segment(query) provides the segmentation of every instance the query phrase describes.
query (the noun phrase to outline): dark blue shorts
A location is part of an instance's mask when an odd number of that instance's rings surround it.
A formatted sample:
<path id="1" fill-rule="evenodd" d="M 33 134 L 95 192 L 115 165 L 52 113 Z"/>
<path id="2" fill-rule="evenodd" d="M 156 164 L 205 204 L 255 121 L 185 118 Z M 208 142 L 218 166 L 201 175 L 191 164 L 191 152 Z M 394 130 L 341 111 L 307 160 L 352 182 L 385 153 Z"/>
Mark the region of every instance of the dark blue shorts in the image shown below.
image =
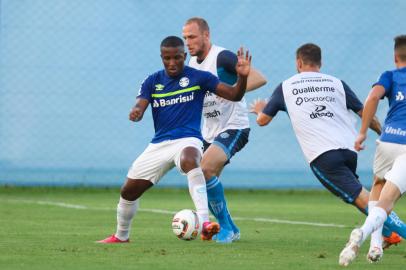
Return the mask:
<path id="1" fill-rule="evenodd" d="M 358 179 L 358 175 L 356 174 L 357 162 L 357 154 L 353 151 L 345 149 L 339 149 L 337 150 L 331 150 L 322 154 L 310 163 L 311 169 L 320 182 L 331 192 L 343 200 L 348 203 L 353 203 L 354 201 L 359 195 L 362 189 L 362 186 Z"/>
<path id="2" fill-rule="evenodd" d="M 230 129 L 222 132 L 214 139 L 213 143 L 222 149 L 227 156 L 227 160 L 226 164 L 228 164 L 230 159 L 247 144 L 250 131 L 250 127 L 245 129 Z M 205 152 L 211 144 L 206 141 L 203 141 L 204 147 Z"/>

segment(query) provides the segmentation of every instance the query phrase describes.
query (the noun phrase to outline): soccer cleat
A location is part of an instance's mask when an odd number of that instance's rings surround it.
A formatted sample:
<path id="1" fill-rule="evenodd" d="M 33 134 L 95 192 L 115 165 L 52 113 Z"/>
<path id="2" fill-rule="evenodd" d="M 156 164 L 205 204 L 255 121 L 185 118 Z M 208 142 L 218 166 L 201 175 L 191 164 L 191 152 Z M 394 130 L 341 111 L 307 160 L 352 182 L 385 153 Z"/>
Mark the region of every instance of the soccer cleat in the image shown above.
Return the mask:
<path id="1" fill-rule="evenodd" d="M 227 230 L 223 228 L 222 228 L 219 233 L 214 236 L 213 239 L 214 240 L 218 243 L 226 244 L 231 243 L 233 242 L 234 234 L 235 233 L 231 230 Z"/>
<path id="2" fill-rule="evenodd" d="M 376 263 L 376 262 L 380 261 L 383 255 L 383 249 L 377 246 L 371 246 L 367 255 L 367 260 L 372 263 Z"/>
<path id="3" fill-rule="evenodd" d="M 239 241 L 241 236 L 239 229 L 238 231 L 234 231 L 233 236 L 232 242 L 233 241 L 234 242 L 235 241 Z"/>
<path id="4" fill-rule="evenodd" d="M 361 242 L 363 237 L 363 233 L 361 229 L 357 228 L 351 232 L 350 238 L 345 247 L 340 254 L 339 259 L 339 265 L 343 266 L 347 266 L 357 257 L 358 251 L 361 245 Z"/>
<path id="5" fill-rule="evenodd" d="M 208 221 L 203 223 L 203 226 L 201 234 L 201 239 L 205 241 L 208 241 L 212 240 L 213 236 L 217 234 L 220 230 L 220 225 L 217 223 Z"/>
<path id="6" fill-rule="evenodd" d="M 121 240 L 118 238 L 117 238 L 114 234 L 102 240 L 98 241 L 97 242 L 97 243 L 108 244 L 126 243 L 129 243 L 129 239 L 125 240 Z"/>
<path id="7" fill-rule="evenodd" d="M 399 244 L 402 240 L 402 239 L 397 233 L 393 232 L 392 233 L 389 237 L 383 237 L 383 241 L 382 248 L 385 249 L 389 248 L 390 246 Z"/>

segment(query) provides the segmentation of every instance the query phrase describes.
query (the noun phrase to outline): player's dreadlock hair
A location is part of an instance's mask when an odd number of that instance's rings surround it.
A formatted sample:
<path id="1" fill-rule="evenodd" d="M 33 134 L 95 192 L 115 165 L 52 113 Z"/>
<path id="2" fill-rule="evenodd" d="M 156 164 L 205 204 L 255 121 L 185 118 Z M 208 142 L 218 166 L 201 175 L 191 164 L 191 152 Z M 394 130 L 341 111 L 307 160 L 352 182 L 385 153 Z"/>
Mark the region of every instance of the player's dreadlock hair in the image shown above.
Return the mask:
<path id="1" fill-rule="evenodd" d="M 298 59 L 300 58 L 303 62 L 304 64 L 308 65 L 312 65 L 321 66 L 321 51 L 320 47 L 315 44 L 311 43 L 307 43 L 298 48 L 296 52 L 296 58 Z"/>
<path id="2" fill-rule="evenodd" d="M 161 43 L 160 47 L 184 47 L 184 43 L 182 39 L 176 36 L 169 36 L 165 38 L 164 38 Z"/>
<path id="3" fill-rule="evenodd" d="M 203 32 L 205 31 L 210 32 L 209 26 L 206 20 L 200 17 L 192 17 L 186 21 L 185 25 L 193 23 L 196 23 L 198 26 L 200 31 Z"/>
<path id="4" fill-rule="evenodd" d="M 406 62 L 406 35 L 400 35 L 394 38 L 395 43 L 394 48 L 395 52 L 401 62 Z"/>

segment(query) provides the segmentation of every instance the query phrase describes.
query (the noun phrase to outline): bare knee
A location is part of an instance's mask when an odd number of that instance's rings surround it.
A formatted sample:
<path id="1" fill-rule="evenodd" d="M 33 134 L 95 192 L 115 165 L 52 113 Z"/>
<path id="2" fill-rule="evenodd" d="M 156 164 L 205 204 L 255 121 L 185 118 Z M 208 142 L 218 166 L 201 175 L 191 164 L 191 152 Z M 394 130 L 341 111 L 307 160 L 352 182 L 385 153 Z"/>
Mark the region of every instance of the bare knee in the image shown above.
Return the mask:
<path id="1" fill-rule="evenodd" d="M 180 165 L 183 172 L 187 173 L 192 170 L 199 167 L 200 166 L 200 162 L 201 156 L 199 150 L 193 147 L 187 147 L 182 151 L 180 159 Z"/>
<path id="2" fill-rule="evenodd" d="M 201 165 L 204 176 L 206 180 L 206 181 L 212 178 L 212 177 L 217 175 L 217 172 L 213 165 L 212 167 L 211 164 L 204 162 L 204 160 L 203 160 Z"/>

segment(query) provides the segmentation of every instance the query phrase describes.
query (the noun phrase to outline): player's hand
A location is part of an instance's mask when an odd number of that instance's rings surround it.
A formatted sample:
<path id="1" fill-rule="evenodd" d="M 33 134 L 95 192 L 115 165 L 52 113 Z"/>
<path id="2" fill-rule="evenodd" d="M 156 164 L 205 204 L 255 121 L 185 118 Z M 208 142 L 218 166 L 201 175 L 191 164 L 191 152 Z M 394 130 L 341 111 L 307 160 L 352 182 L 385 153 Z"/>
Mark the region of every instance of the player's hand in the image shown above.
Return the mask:
<path id="1" fill-rule="evenodd" d="M 252 57 L 249 53 L 248 49 L 244 54 L 244 48 L 242 47 L 241 46 L 237 53 L 238 61 L 236 67 L 237 74 L 241 76 L 247 76 L 249 75 Z"/>
<path id="2" fill-rule="evenodd" d="M 250 105 L 250 112 L 258 115 L 258 114 L 262 112 L 265 107 L 268 101 L 257 98 L 259 99 L 254 100 Z"/>
<path id="3" fill-rule="evenodd" d="M 355 141 L 354 147 L 356 151 L 360 151 L 366 148 L 365 147 L 363 144 L 367 137 L 366 134 L 360 133 L 359 133 Z"/>
<path id="4" fill-rule="evenodd" d="M 129 116 L 129 120 L 136 122 L 141 120 L 143 111 L 142 113 L 142 111 L 141 108 L 137 107 L 133 107 L 130 112 Z"/>

